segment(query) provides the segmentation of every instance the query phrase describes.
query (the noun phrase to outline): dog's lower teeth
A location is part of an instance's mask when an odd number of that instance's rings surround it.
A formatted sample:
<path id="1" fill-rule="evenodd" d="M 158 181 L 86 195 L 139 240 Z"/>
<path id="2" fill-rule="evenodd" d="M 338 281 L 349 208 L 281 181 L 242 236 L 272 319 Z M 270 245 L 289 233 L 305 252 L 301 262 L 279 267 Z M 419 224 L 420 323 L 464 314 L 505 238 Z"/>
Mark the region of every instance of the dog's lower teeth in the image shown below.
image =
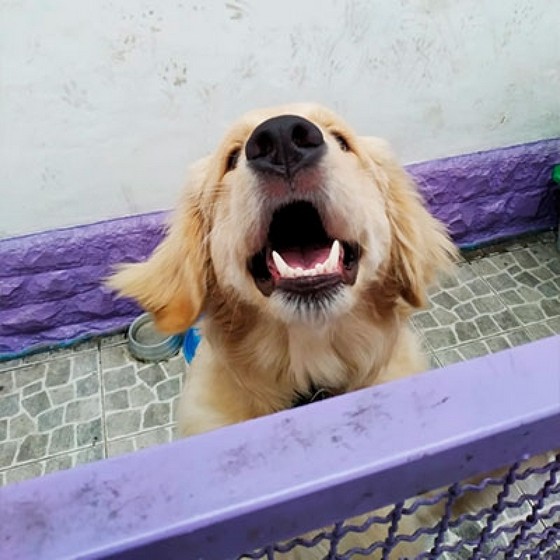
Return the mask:
<path id="1" fill-rule="evenodd" d="M 272 259 L 280 276 L 286 278 L 291 278 L 315 276 L 334 273 L 337 271 L 340 257 L 340 242 L 336 239 L 331 246 L 329 255 L 323 263 L 319 263 L 310 269 L 305 269 L 301 267 L 292 267 L 288 264 L 285 261 L 279 253 L 275 251 L 272 251 Z"/>

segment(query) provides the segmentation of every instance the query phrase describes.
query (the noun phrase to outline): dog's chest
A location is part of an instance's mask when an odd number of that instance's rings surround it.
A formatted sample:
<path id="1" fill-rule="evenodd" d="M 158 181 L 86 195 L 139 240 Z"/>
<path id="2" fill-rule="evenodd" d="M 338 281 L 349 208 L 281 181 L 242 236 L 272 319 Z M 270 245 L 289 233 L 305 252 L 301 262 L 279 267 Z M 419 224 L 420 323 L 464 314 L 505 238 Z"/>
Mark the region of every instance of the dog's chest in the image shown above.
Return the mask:
<path id="1" fill-rule="evenodd" d="M 344 387 L 348 374 L 348 366 L 340 356 L 335 347 L 335 343 L 329 330 L 325 329 L 293 328 L 289 334 L 289 367 L 298 391 L 306 391 L 311 384 L 331 388 Z"/>

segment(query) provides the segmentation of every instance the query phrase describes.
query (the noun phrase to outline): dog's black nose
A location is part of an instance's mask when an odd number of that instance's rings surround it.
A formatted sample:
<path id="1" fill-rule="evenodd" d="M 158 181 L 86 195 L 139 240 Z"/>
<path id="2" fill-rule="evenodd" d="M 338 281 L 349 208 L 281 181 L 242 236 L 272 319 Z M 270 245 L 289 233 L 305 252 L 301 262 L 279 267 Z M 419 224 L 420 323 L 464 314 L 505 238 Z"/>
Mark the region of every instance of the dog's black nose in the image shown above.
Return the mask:
<path id="1" fill-rule="evenodd" d="M 258 171 L 269 172 L 282 175 L 290 179 L 301 169 L 316 163 L 326 149 L 324 139 L 320 129 L 311 122 L 302 117 L 291 115 L 284 115 L 267 120 L 259 125 L 253 132 L 245 146 L 245 155 L 250 165 Z"/>

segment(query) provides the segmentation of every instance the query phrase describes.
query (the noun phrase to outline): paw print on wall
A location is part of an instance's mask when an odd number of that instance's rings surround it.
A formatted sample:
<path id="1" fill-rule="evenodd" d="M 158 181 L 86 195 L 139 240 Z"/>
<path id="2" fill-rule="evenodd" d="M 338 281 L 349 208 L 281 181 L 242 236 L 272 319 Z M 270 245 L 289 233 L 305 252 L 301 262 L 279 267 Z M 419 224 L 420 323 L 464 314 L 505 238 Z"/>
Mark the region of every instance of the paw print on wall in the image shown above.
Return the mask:
<path id="1" fill-rule="evenodd" d="M 128 56 L 137 48 L 138 44 L 138 40 L 135 34 L 126 34 L 123 38 L 119 40 L 118 45 L 114 50 L 112 54 L 113 59 L 118 62 L 125 62 Z"/>
<path id="2" fill-rule="evenodd" d="M 87 90 L 80 87 L 78 85 L 74 80 L 71 80 L 63 85 L 63 93 L 61 96 L 62 101 L 75 108 L 81 108 L 92 109 L 93 107 L 89 101 Z"/>
<path id="3" fill-rule="evenodd" d="M 230 20 L 241 20 L 247 15 L 248 7 L 247 3 L 242 0 L 231 0 L 233 1 L 226 2 L 225 6 L 229 13 Z"/>
<path id="4" fill-rule="evenodd" d="M 41 173 L 41 190 L 49 190 L 54 187 L 58 184 L 59 171 L 52 168 L 46 165 Z"/>
<path id="5" fill-rule="evenodd" d="M 176 87 L 181 87 L 187 83 L 187 67 L 185 63 L 175 61 L 171 61 L 166 64 L 161 75 L 163 81 Z"/>

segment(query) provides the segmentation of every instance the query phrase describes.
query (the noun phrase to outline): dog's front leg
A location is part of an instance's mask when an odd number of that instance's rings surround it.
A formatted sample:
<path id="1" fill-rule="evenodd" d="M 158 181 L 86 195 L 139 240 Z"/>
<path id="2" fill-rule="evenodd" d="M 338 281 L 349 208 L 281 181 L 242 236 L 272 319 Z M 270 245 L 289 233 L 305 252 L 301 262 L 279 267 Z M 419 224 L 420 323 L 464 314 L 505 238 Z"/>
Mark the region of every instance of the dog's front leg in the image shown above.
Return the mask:
<path id="1" fill-rule="evenodd" d="M 233 379 L 225 367 L 220 364 L 207 345 L 206 341 L 203 340 L 191 365 L 186 373 L 184 385 L 178 408 L 178 423 L 179 435 L 183 437 L 210 431 L 221 427 L 250 419 L 259 415 L 252 406 L 247 394 L 242 389 Z"/>

